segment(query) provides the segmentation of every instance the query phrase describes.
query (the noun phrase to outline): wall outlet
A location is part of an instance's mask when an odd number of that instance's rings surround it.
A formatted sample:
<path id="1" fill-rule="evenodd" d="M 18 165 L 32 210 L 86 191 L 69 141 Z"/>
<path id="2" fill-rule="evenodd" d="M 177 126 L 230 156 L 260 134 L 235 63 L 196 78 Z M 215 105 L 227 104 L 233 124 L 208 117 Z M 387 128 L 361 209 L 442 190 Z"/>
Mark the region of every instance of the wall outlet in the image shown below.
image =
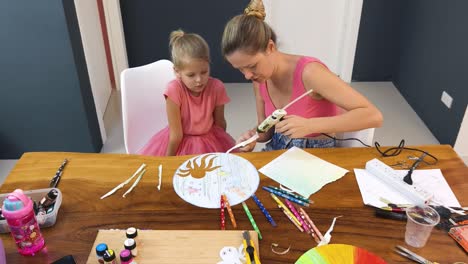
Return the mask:
<path id="1" fill-rule="evenodd" d="M 453 98 L 445 91 L 442 92 L 441 100 L 447 107 L 448 108 L 450 109 L 453 101 Z"/>

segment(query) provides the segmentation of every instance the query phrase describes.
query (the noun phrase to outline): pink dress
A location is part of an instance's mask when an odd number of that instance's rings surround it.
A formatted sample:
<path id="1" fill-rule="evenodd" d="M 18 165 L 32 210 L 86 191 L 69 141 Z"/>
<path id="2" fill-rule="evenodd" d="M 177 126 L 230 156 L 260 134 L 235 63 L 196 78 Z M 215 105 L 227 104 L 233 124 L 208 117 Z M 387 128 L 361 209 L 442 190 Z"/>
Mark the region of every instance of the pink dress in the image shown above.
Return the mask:
<path id="1" fill-rule="evenodd" d="M 226 93 L 224 85 L 220 80 L 210 77 L 206 87 L 199 96 L 193 96 L 181 81 L 176 79 L 170 82 L 164 93 L 165 97 L 170 99 L 180 107 L 181 119 L 183 134 L 183 138 L 177 150 L 176 155 L 181 155 L 200 154 L 214 152 L 225 152 L 232 147 L 235 143 L 234 139 L 220 127 L 214 124 L 214 114 L 215 107 L 223 105 L 229 102 L 230 100 Z M 165 156 L 169 140 L 169 127 L 167 126 L 152 137 L 149 141 L 139 152 L 141 155 Z"/>

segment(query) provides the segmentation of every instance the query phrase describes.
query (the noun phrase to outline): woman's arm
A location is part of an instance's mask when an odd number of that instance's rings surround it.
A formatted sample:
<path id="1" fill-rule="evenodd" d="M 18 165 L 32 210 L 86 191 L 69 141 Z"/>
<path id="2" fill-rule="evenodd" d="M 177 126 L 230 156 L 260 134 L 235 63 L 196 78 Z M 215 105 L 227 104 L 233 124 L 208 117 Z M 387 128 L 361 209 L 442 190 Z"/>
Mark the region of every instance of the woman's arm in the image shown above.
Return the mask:
<path id="1" fill-rule="evenodd" d="M 213 114 L 214 118 L 214 124 L 222 128 L 226 131 L 227 124 L 225 119 L 224 110 L 224 105 L 218 105 L 220 106 L 216 106 Z"/>
<path id="2" fill-rule="evenodd" d="M 166 154 L 168 156 L 172 156 L 176 155 L 179 145 L 183 138 L 183 132 L 181 120 L 181 116 L 179 106 L 175 103 L 169 98 L 166 98 L 166 110 L 168 119 L 169 129 L 169 140 L 167 149 Z"/>
<path id="3" fill-rule="evenodd" d="M 347 112 L 345 113 L 331 117 L 326 117 L 312 118 L 308 119 L 296 116 L 287 116 L 280 122 L 276 125 L 277 131 L 293 138 L 299 138 L 314 133 L 331 133 L 362 130 L 362 129 L 381 126 L 383 121 L 383 117 L 380 111 L 369 101 L 362 95 L 347 84 L 322 65 L 318 63 L 309 63 L 304 69 L 302 79 L 307 90 L 314 89 L 313 97 L 322 97 L 333 103 Z"/>

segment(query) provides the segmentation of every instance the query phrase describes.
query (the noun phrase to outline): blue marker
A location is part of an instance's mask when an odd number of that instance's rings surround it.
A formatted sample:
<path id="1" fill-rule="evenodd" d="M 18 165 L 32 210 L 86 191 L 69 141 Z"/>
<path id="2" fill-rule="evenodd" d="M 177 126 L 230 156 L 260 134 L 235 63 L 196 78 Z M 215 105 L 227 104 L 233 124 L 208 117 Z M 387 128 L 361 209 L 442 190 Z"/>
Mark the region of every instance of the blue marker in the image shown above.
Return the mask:
<path id="1" fill-rule="evenodd" d="M 257 205 L 265 216 L 270 223 L 273 227 L 276 227 L 277 225 L 269 213 L 261 202 L 256 196 L 255 194 L 252 194 L 252 197 Z"/>
<path id="2" fill-rule="evenodd" d="M 290 195 L 276 190 L 269 187 L 264 187 L 266 186 L 262 187 L 265 190 L 276 195 L 289 200 L 290 201 L 298 204 L 302 206 L 308 207 L 309 205 L 309 204 Z"/>

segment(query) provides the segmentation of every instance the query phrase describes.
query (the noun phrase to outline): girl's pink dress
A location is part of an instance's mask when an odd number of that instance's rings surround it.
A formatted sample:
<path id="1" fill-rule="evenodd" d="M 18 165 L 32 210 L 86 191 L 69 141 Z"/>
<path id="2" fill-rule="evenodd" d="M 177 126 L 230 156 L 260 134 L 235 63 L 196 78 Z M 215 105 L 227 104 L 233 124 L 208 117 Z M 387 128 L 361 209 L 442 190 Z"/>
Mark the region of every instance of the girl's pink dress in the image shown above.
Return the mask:
<path id="1" fill-rule="evenodd" d="M 214 124 L 214 111 L 216 106 L 220 106 L 229 102 L 230 100 L 226 93 L 224 85 L 220 80 L 210 77 L 206 87 L 199 96 L 193 96 L 181 81 L 176 79 L 170 82 L 164 93 L 165 97 L 170 99 L 180 107 L 181 118 L 183 133 L 183 138 L 177 150 L 176 155 L 181 155 L 200 154 L 214 152 L 225 152 L 232 147 L 235 143 L 234 139 L 220 127 Z M 165 156 L 169 140 L 169 128 L 168 126 L 155 134 L 139 152 L 141 155 Z"/>

